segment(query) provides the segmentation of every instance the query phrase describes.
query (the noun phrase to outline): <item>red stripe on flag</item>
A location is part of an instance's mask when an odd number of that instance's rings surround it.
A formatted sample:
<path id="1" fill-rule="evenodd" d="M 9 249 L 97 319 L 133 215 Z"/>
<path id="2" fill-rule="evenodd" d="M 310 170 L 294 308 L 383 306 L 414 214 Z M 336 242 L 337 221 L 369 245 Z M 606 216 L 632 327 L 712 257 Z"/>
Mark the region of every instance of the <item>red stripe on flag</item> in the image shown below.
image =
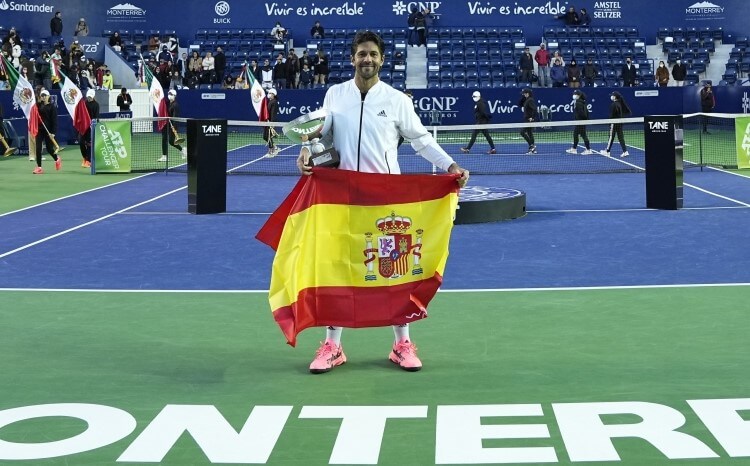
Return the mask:
<path id="1" fill-rule="evenodd" d="M 77 103 L 75 109 L 75 115 L 73 125 L 79 134 L 83 135 L 90 129 L 91 123 L 91 119 L 85 104 L 85 99 L 81 98 Z"/>
<path id="2" fill-rule="evenodd" d="M 441 285 L 443 279 L 438 272 L 433 277 L 401 285 L 377 287 L 323 287 L 303 289 L 299 292 L 296 303 L 272 311 L 274 318 L 284 334 L 289 345 L 295 346 L 297 335 L 306 328 L 322 326 L 337 326 L 354 328 L 377 327 L 410 323 L 427 317 L 426 307 Z"/>

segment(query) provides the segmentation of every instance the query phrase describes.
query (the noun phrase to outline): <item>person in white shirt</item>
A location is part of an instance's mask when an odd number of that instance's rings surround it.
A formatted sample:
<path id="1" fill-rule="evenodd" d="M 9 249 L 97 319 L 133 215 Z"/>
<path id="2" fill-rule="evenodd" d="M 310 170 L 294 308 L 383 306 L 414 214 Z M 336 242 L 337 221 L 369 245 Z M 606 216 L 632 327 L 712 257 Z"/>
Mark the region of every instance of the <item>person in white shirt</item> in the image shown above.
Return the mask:
<path id="1" fill-rule="evenodd" d="M 332 121 L 331 130 L 320 141 L 327 147 L 335 147 L 340 155 L 339 169 L 373 173 L 401 174 L 397 158 L 399 139 L 400 135 L 411 141 L 412 148 L 423 157 L 439 168 L 448 172 L 461 175 L 458 181 L 460 186 L 464 186 L 469 178 L 469 171 L 462 168 L 443 150 L 424 126 L 415 112 L 412 101 L 407 95 L 379 80 L 379 73 L 384 61 L 384 41 L 372 31 L 364 31 L 357 34 L 351 46 L 351 62 L 355 70 L 354 79 L 330 87 L 325 96 L 323 105 Z M 326 340 L 318 350 L 310 368 L 311 373 L 327 372 L 347 361 L 340 343 L 342 327 L 327 327 Z M 406 371 L 418 371 L 423 366 L 416 354 L 416 347 L 410 341 L 408 325 L 394 326 L 395 342 L 389 359 Z M 300 173 L 311 176 L 312 170 L 306 164 L 310 154 L 308 147 L 302 147 L 297 162 Z"/>
<path id="2" fill-rule="evenodd" d="M 202 61 L 202 68 L 201 83 L 213 83 L 215 80 L 213 75 L 215 74 L 214 70 L 215 66 L 214 58 L 211 52 L 207 51 Z"/>

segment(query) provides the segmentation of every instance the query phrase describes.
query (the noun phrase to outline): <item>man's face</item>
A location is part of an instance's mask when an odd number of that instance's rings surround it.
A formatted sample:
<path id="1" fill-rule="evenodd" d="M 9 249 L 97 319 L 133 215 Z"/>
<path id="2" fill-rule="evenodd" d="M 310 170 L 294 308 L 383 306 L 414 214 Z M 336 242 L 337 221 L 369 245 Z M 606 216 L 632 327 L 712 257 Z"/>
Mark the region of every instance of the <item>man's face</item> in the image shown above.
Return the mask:
<path id="1" fill-rule="evenodd" d="M 370 79 L 378 75 L 379 71 L 383 64 L 384 59 L 376 43 L 372 42 L 365 42 L 358 45 L 354 55 L 352 58 L 352 63 L 355 69 L 355 73 L 364 79 Z"/>

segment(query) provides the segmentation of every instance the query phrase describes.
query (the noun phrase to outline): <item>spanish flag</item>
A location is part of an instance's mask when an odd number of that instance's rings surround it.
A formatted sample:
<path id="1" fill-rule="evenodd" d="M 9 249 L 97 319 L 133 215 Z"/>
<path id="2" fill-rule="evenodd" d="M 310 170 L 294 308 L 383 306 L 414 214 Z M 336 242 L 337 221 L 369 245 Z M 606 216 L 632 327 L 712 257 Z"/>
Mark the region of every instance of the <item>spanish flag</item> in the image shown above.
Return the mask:
<path id="1" fill-rule="evenodd" d="M 256 238 L 276 250 L 272 271 L 269 299 L 274 318 L 291 346 L 295 346 L 297 335 L 306 328 L 319 326 L 370 327 L 404 324 L 427 317 L 426 308 L 440 286 L 448 254 L 448 247 L 458 196 L 457 175 L 398 175 L 363 173 L 336 169 L 314 168 L 312 176 L 303 176 L 292 191 L 257 234 Z"/>

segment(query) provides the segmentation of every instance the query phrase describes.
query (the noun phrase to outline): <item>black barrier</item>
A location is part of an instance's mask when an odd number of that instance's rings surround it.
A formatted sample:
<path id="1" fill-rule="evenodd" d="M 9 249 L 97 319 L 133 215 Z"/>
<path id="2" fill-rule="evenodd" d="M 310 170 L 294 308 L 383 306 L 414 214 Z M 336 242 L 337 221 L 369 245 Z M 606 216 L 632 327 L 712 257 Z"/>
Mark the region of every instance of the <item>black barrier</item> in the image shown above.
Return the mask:
<path id="1" fill-rule="evenodd" d="M 646 208 L 674 210 L 683 208 L 683 129 L 682 116 L 647 116 L 644 120 L 646 186 Z"/>
<path id="2" fill-rule="evenodd" d="M 221 213 L 226 211 L 226 177 L 227 155 L 227 120 L 188 120 L 187 125 L 188 194 L 188 212 L 195 214 L 204 214 Z"/>

